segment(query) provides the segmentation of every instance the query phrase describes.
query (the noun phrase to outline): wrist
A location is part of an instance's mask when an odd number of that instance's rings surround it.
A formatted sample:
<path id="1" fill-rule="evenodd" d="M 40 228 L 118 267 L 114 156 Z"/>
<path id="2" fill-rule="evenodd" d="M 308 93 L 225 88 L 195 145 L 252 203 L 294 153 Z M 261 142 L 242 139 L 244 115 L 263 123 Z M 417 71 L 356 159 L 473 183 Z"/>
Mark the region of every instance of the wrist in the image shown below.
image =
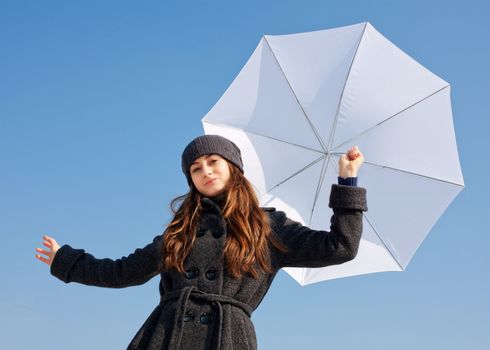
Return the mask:
<path id="1" fill-rule="evenodd" d="M 352 186 L 357 187 L 358 178 L 356 177 L 350 177 L 346 178 L 338 177 L 338 184 L 341 185 Z"/>
<path id="2" fill-rule="evenodd" d="M 339 177 L 346 179 L 347 178 L 353 177 L 357 177 L 357 173 L 353 172 L 346 172 L 344 173 L 339 173 Z"/>

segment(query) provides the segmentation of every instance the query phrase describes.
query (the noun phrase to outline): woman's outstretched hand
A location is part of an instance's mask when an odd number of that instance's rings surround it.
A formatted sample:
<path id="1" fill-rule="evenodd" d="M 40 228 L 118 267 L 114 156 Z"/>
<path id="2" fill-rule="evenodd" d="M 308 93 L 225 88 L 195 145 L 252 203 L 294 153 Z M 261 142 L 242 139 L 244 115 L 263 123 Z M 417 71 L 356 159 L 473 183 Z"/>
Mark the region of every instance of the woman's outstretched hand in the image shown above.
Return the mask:
<path id="1" fill-rule="evenodd" d="M 345 154 L 343 154 L 339 160 L 339 176 L 344 178 L 351 177 L 357 177 L 358 170 L 364 161 L 363 154 L 359 150 L 356 145 L 348 150 Z"/>
<path id="2" fill-rule="evenodd" d="M 43 238 L 44 239 L 43 244 L 44 245 L 49 248 L 49 250 L 45 250 L 40 248 L 36 248 L 36 252 L 43 254 L 48 257 L 47 258 L 38 254 L 36 254 L 36 258 L 41 261 L 45 263 L 49 266 L 51 266 L 52 262 L 57 251 L 60 247 L 60 246 L 56 241 L 55 239 L 45 235 Z"/>

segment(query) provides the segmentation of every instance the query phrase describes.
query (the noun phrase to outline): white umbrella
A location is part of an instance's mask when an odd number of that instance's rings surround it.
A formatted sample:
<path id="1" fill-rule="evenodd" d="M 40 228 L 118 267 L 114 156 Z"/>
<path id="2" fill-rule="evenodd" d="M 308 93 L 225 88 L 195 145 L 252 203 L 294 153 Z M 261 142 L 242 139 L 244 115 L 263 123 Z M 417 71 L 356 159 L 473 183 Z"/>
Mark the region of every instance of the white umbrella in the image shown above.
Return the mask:
<path id="1" fill-rule="evenodd" d="M 384 271 L 401 271 L 405 269 L 418 247 L 447 207 L 464 186 L 452 119 L 449 84 L 426 69 L 385 38 L 367 22 L 339 28 L 286 35 L 265 35 L 241 71 L 223 95 L 202 120 L 206 134 L 221 134 L 233 141 L 242 149 L 246 176 L 255 186 L 262 205 L 275 207 L 286 212 L 289 217 L 315 229 L 329 230 L 332 212 L 328 205 L 331 184 L 337 182 L 339 156 L 353 145 L 358 145 L 366 158 L 359 172 L 359 185 L 368 189 L 368 212 L 364 213 L 363 233 L 357 257 L 348 263 L 322 268 L 290 268 L 284 269 L 302 285 L 335 278 Z"/>

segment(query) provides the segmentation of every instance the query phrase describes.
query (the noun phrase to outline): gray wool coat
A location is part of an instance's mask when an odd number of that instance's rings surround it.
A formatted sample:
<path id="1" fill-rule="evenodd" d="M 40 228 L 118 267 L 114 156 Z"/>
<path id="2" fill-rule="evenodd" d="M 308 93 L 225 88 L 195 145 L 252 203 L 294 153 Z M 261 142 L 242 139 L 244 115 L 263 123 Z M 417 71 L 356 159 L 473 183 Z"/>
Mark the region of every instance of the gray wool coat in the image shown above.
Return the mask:
<path id="1" fill-rule="evenodd" d="M 362 231 L 362 217 L 367 208 L 365 188 L 332 184 L 329 205 L 333 210 L 330 231 L 314 230 L 290 219 L 284 213 L 273 208 L 261 208 L 269 215 L 274 232 L 288 248 L 288 253 L 282 253 L 269 243 L 272 273 L 263 273 L 256 279 L 246 275 L 239 279 L 232 278 L 224 268 L 220 255 L 225 242 L 227 229 L 221 215 L 221 202 L 208 198 L 202 198 L 203 213 L 193 248 L 184 263 L 186 274 L 173 271 L 161 271 L 158 267 L 162 256 L 161 247 L 163 235 L 156 236 L 151 243 L 120 259 L 97 259 L 83 250 L 64 245 L 57 251 L 50 269 L 50 273 L 66 283 L 73 282 L 102 287 L 117 288 L 139 285 L 160 274 L 160 302 L 134 336 L 127 349 L 134 350 L 198 350 L 202 349 L 241 350 L 257 349 L 256 335 L 250 316 L 261 302 L 279 269 L 286 267 L 319 267 L 342 263 L 353 259 L 357 253 Z"/>

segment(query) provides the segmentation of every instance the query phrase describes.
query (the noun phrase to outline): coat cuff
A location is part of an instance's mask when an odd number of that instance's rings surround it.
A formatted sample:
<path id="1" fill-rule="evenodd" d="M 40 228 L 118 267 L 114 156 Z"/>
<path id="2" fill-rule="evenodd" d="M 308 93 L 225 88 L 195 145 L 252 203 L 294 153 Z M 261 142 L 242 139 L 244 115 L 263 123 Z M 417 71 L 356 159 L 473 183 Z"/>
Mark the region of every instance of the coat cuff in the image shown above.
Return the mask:
<path id="1" fill-rule="evenodd" d="M 79 260 L 85 253 L 85 251 L 81 249 L 74 249 L 66 244 L 61 247 L 57 251 L 50 267 L 50 273 L 64 282 L 69 284 L 69 276 L 72 269 L 77 260 Z"/>
<path id="2" fill-rule="evenodd" d="M 345 178 L 338 176 L 338 184 L 341 185 L 357 186 L 358 178 L 359 177 L 349 177 Z"/>
<path id="3" fill-rule="evenodd" d="M 358 187 L 342 185 L 332 184 L 330 196 L 329 207 L 333 209 L 338 208 L 350 209 L 354 209 L 363 211 L 367 211 L 366 189 L 362 187 Z"/>

